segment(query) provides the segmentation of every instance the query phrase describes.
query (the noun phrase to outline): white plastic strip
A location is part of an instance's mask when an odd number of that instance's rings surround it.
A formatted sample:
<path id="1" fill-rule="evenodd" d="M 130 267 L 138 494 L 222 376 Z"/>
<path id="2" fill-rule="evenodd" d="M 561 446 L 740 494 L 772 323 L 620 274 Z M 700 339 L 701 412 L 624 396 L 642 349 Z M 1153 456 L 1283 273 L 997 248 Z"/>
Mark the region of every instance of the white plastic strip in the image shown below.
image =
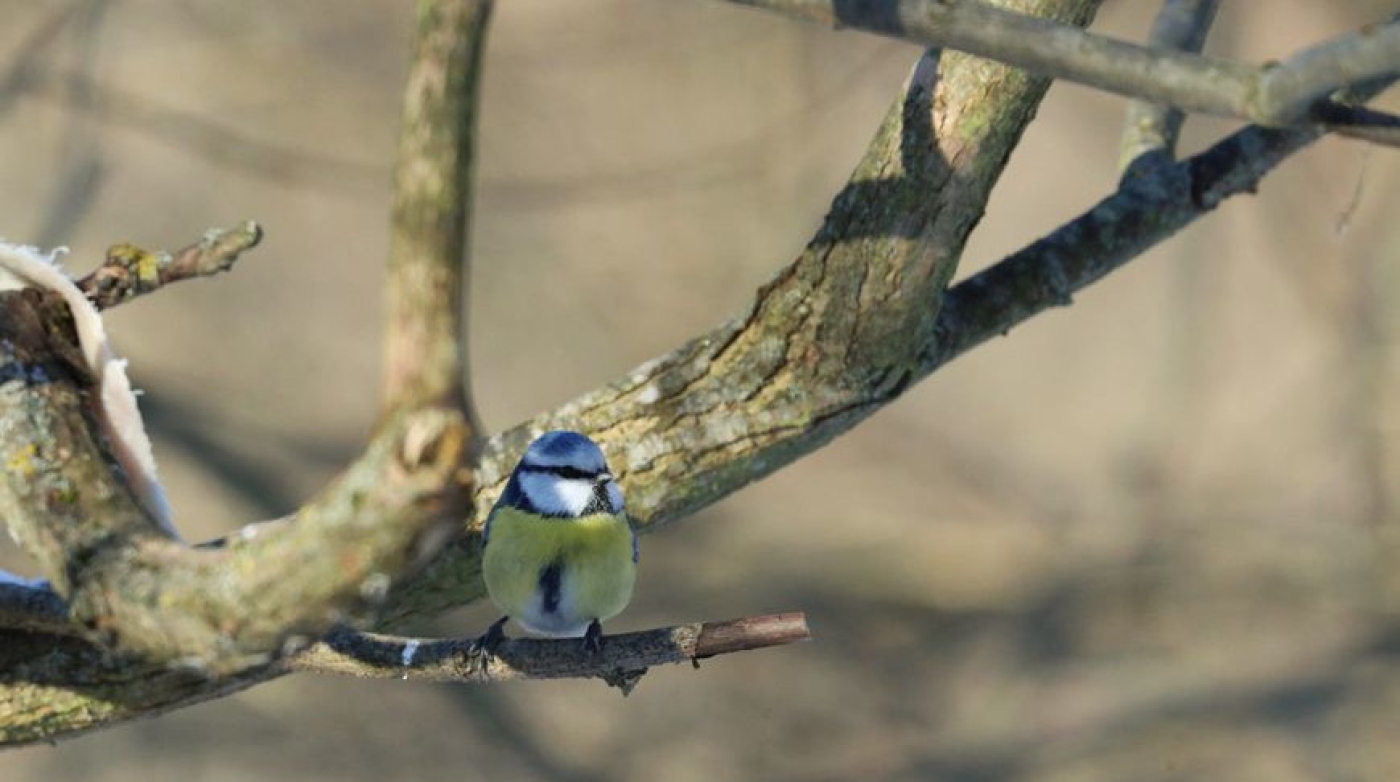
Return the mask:
<path id="1" fill-rule="evenodd" d="M 116 356 L 106 336 L 100 313 L 57 265 L 56 257 L 67 250 L 59 247 L 48 255 L 30 246 L 15 245 L 0 241 L 0 290 L 38 287 L 59 293 L 72 311 L 83 355 L 98 384 L 96 419 L 144 509 L 154 517 L 169 534 L 179 538 L 173 526 L 170 506 L 158 478 L 150 441 L 125 369 L 126 362 Z"/>

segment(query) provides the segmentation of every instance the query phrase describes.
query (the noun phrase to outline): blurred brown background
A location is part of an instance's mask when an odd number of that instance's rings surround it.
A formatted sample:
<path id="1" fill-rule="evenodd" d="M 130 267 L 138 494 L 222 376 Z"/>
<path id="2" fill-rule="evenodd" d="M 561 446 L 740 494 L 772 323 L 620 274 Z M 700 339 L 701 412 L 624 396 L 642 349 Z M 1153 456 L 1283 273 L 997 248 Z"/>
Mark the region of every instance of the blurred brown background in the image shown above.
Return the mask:
<path id="1" fill-rule="evenodd" d="M 815 643 L 652 672 L 628 700 L 594 681 L 478 688 L 291 677 L 231 698 L 57 745 L 0 753 L 0 780 L 46 780 L 696 780 L 1388 780 L 1400 778 L 1400 633 L 1384 586 L 1397 561 L 1382 544 L 1400 512 L 1396 474 L 1400 155 L 1329 138 L 1288 163 L 1252 198 L 1239 199 L 1077 299 L 948 367 L 856 431 L 779 475 L 645 541 L 638 601 L 611 629 L 796 608 L 811 613 Z M 388 178 L 412 7 L 408 1 L 0 0 L 0 234 L 17 241 L 71 246 L 70 269 L 86 269 L 116 240 L 170 248 L 248 216 L 264 222 L 268 240 L 230 275 L 169 290 L 111 314 L 111 331 L 132 362 L 182 529 L 193 539 L 290 510 L 355 452 L 375 410 Z M 918 50 L 853 32 L 835 33 L 711 1 L 500 2 L 487 56 L 472 299 L 473 382 L 485 421 L 498 429 L 604 382 L 741 310 L 759 285 L 801 248 L 895 94 Z M 971 271 L 1047 232 L 1112 189 L 1123 100 L 1057 85 L 1014 158 L 964 261 Z M 1394 3 L 1226 2 L 1209 51 L 1258 63 L 1391 13 Z M 1141 39 L 1156 3 L 1108 2 L 1096 29 Z M 424 631 L 473 635 L 494 613 L 474 606 Z M 1184 144 L 1196 151 L 1231 125 L 1193 120 Z M 6 548 L 0 565 L 26 573 L 32 566 Z"/>

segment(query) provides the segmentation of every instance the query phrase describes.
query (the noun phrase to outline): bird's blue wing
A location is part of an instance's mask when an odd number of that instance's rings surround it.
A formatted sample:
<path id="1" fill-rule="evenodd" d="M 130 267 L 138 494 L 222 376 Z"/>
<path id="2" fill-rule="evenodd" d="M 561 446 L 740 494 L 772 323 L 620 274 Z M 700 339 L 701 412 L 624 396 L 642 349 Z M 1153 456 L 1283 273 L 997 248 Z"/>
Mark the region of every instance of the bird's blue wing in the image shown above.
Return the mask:
<path id="1" fill-rule="evenodd" d="M 500 507 L 509 506 L 520 508 L 534 513 L 534 511 L 523 491 L 519 488 L 518 469 L 512 474 L 496 503 L 489 514 L 482 533 L 482 541 L 483 549 L 489 540 L 492 523 Z"/>

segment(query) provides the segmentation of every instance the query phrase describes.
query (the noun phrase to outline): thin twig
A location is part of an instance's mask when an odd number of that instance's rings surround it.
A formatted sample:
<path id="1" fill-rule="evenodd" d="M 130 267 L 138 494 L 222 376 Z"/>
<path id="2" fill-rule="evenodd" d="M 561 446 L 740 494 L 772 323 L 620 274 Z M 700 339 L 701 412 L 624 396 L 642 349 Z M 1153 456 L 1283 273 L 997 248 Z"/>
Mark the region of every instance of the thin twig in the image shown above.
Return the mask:
<path id="1" fill-rule="evenodd" d="M 1373 110 L 1363 106 L 1355 106 L 1336 103 L 1328 103 L 1319 107 L 1315 120 L 1322 126 L 1338 135 L 1369 142 L 1378 145 L 1400 148 L 1400 117 Z"/>
<path id="2" fill-rule="evenodd" d="M 128 243 L 114 245 L 108 249 L 102 265 L 76 283 L 98 309 L 107 309 L 127 302 L 139 296 L 156 291 L 168 284 L 198 277 L 210 276 L 231 269 L 242 253 L 256 246 L 262 240 L 262 229 L 256 222 L 248 220 L 231 229 L 211 229 L 199 240 L 172 254 L 164 251 L 149 251 Z"/>
<path id="3" fill-rule="evenodd" d="M 1185 115 L 1180 109 L 1153 102 L 1138 100 L 1129 104 L 1120 150 L 1119 171 L 1126 171 L 1131 163 L 1152 152 L 1157 160 L 1166 161 L 1174 159 L 1177 140 Z M 1219 0 L 1164 0 L 1149 36 L 1149 47 L 1196 53 L 1201 51 L 1219 7 Z"/>
<path id="4" fill-rule="evenodd" d="M 1255 67 L 1228 60 L 1176 51 L 1157 50 L 1083 31 L 1073 26 L 994 7 L 978 0 L 893 0 L 853 3 L 836 0 L 728 0 L 833 25 L 852 27 L 929 46 L 955 49 L 1021 67 L 1037 73 L 1192 112 L 1237 118 L 1276 128 L 1308 123 L 1333 92 L 1371 80 L 1400 75 L 1400 22 L 1379 23 L 1310 48 L 1281 63 Z"/>
<path id="5" fill-rule="evenodd" d="M 595 655 L 577 640 L 508 639 L 489 652 L 483 650 L 476 639 L 417 639 L 340 630 L 285 662 L 288 670 L 369 678 L 394 678 L 440 682 L 488 683 L 526 679 L 599 678 L 628 692 L 651 666 L 697 661 L 728 653 L 761 649 L 811 639 L 804 613 L 785 613 L 718 622 L 695 623 L 603 637 L 601 648 Z"/>

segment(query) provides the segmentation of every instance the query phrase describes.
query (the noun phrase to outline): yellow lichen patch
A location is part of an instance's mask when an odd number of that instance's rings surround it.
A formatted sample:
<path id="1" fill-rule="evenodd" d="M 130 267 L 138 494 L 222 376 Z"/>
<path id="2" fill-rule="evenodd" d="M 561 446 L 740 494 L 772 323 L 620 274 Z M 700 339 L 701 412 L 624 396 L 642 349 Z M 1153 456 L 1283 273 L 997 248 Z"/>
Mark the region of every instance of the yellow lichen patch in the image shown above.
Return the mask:
<path id="1" fill-rule="evenodd" d="M 159 282 L 162 254 L 142 250 L 139 254 L 134 268 L 140 281 L 144 284 L 154 285 Z"/>
<path id="2" fill-rule="evenodd" d="M 107 251 L 107 260 L 109 264 L 115 263 L 133 273 L 142 284 L 153 285 L 159 282 L 159 276 L 163 258 L 162 254 L 148 251 L 130 243 L 121 243 L 109 247 Z"/>
<path id="3" fill-rule="evenodd" d="M 32 476 L 35 471 L 34 459 L 37 454 L 37 445 L 30 443 L 14 451 L 6 461 L 6 469 L 10 472 L 17 472 L 26 477 Z"/>
<path id="4" fill-rule="evenodd" d="M 119 243 L 109 247 L 106 253 L 107 261 L 125 267 L 134 267 L 139 261 L 140 256 L 145 252 L 138 247 L 129 243 Z"/>

